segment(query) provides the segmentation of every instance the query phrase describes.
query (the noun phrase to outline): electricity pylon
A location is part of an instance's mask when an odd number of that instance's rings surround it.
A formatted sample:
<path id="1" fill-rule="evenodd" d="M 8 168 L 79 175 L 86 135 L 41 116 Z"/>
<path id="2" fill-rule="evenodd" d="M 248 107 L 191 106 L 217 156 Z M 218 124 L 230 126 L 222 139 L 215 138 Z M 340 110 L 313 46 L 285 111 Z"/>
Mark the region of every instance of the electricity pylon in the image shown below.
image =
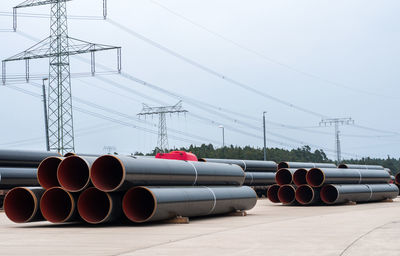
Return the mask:
<path id="1" fill-rule="evenodd" d="M 335 127 L 335 139 L 336 149 L 337 163 L 340 164 L 341 160 L 341 151 L 340 138 L 340 134 L 339 125 L 349 125 L 354 124 L 354 120 L 351 119 L 353 118 L 334 118 L 330 119 L 324 119 L 320 121 L 320 127 L 323 123 L 326 127 L 328 125 L 332 126 L 333 124 Z"/>
<path id="2" fill-rule="evenodd" d="M 142 111 L 138 114 L 140 116 L 157 115 L 159 116 L 158 135 L 158 141 L 157 146 L 159 150 L 164 151 L 164 150 L 169 148 L 168 143 L 167 129 L 166 116 L 167 113 L 173 114 L 174 113 L 187 113 L 188 111 L 184 109 L 183 110 L 182 101 L 179 101 L 178 103 L 172 106 L 151 107 L 143 103 L 143 107 Z"/>
<path id="3" fill-rule="evenodd" d="M 48 116 L 49 142 L 51 150 L 56 150 L 61 153 L 70 152 L 74 152 L 74 138 L 73 121 L 70 65 L 69 56 L 87 53 L 91 53 L 91 71 L 93 76 L 96 72 L 95 67 L 95 52 L 109 50 L 117 50 L 117 66 L 119 73 L 121 70 L 121 47 L 100 44 L 96 44 L 70 37 L 68 35 L 67 13 L 66 2 L 72 0 L 28 0 L 14 7 L 14 28 L 16 31 L 16 19 L 17 9 L 22 8 L 51 4 L 50 21 L 50 36 L 23 52 L 2 61 L 2 78 L 3 84 L 6 84 L 6 63 L 12 61 L 25 60 L 26 77 L 26 81 L 29 82 L 29 63 L 31 59 L 49 58 L 49 65 L 48 106 L 47 110 Z M 106 3 L 103 1 L 103 7 L 106 11 Z"/>

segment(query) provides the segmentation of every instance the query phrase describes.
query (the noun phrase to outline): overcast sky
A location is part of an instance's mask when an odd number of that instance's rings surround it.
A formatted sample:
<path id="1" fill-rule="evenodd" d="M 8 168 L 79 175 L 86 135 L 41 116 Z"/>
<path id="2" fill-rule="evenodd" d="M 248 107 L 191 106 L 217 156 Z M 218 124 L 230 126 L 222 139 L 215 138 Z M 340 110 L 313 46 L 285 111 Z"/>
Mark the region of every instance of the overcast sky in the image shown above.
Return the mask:
<path id="1" fill-rule="evenodd" d="M 400 46 L 400 2 L 396 0 L 367 1 L 363 0 L 251 1 L 225 0 L 212 1 L 154 0 L 111 0 L 108 4 L 109 21 L 90 19 L 69 19 L 69 36 L 87 41 L 111 45 L 122 46 L 123 72 L 181 96 L 188 114 L 168 116 L 169 146 L 186 146 L 190 144 L 213 143 L 220 147 L 222 143 L 220 124 L 225 126 L 225 140 L 227 144 L 262 147 L 262 112 L 267 111 L 268 147 L 296 148 L 308 144 L 314 149 L 322 148 L 334 159 L 334 127 L 318 127 L 322 118 L 351 117 L 356 125 L 340 126 L 343 157 L 400 157 L 399 85 Z M 75 140 L 76 152 L 102 153 L 104 146 L 114 146 L 119 153 L 148 152 L 157 145 L 157 116 L 147 118 L 147 124 L 133 119 L 141 111 L 143 103 L 153 106 L 176 104 L 180 99 L 115 74 L 72 79 L 73 103 L 77 108 L 107 117 L 102 119 L 74 110 Z M 0 86 L 0 115 L 1 119 L 0 148 L 27 149 L 45 149 L 43 107 L 41 99 L 21 92 L 18 87 L 40 96 L 40 79 L 27 84 L 21 80 L 19 84 Z M 22 1 L 0 1 L 0 56 L 2 60 L 22 51 L 49 35 L 49 18 L 18 17 L 18 33 L 2 32 L 12 28 L 12 18 L 5 14 Z M 68 3 L 68 15 L 102 17 L 102 0 L 75 0 Z M 96 54 L 96 60 L 108 70 L 116 70 L 115 51 Z M 91 72 L 86 61 L 90 56 L 84 55 L 79 58 L 71 57 L 71 73 Z M 48 60 L 31 61 L 32 75 L 48 73 Z M 8 63 L 7 70 L 11 77 L 24 72 L 24 62 Z M 49 14 L 49 6 L 20 9 L 21 13 Z M 143 40 L 140 35 L 184 57 L 186 61 Z M 83 104 L 82 100 L 100 105 L 103 109 Z M 105 70 L 97 66 L 98 71 Z"/>

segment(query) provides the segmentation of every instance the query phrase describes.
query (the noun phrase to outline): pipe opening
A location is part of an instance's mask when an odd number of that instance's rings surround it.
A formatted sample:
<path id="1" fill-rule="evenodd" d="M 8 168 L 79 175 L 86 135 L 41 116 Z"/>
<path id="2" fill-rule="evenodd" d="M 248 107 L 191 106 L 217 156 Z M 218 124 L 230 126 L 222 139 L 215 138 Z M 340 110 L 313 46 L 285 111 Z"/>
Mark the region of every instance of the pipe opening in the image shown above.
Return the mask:
<path id="1" fill-rule="evenodd" d="M 322 201 L 328 204 L 332 204 L 335 203 L 338 198 L 339 194 L 339 192 L 335 186 L 330 185 L 326 185 L 321 189 L 321 193 L 320 193 Z"/>
<path id="2" fill-rule="evenodd" d="M 307 204 L 311 203 L 314 198 L 314 193 L 313 188 L 307 185 L 303 185 L 299 187 L 298 187 L 295 193 L 295 197 L 297 201 L 301 204 Z"/>
<path id="3" fill-rule="evenodd" d="M 118 189 L 122 184 L 124 179 L 124 175 L 125 170 L 123 165 L 118 158 L 110 155 L 105 155 L 96 159 L 92 165 L 90 174 L 93 185 L 97 188 L 101 190 L 106 192 L 110 192 Z"/>
<path id="4" fill-rule="evenodd" d="M 295 171 L 293 175 L 293 182 L 298 186 L 302 185 L 307 184 L 306 175 L 307 175 L 307 171 L 308 170 L 301 168 Z"/>
<path id="5" fill-rule="evenodd" d="M 65 154 L 64 153 L 64 157 L 66 157 L 75 156 L 76 154 L 72 152 L 70 152 Z"/>
<path id="6" fill-rule="evenodd" d="M 325 177 L 323 171 L 319 169 L 315 168 L 313 168 L 308 171 L 306 175 L 306 180 L 309 185 L 314 187 L 318 187 L 322 186 L 325 180 Z"/>
<path id="7" fill-rule="evenodd" d="M 90 173 L 89 166 L 86 161 L 82 158 L 77 156 L 70 156 L 62 161 L 58 168 L 57 175 L 58 180 L 61 186 L 67 190 L 73 192 L 77 192 L 83 189 L 89 184 L 90 180 Z"/>
<path id="8" fill-rule="evenodd" d="M 66 221 L 70 218 L 73 213 L 74 209 L 74 200 L 71 194 L 61 188 L 53 188 L 46 191 L 43 195 L 40 202 L 40 206 L 43 217 L 47 220 L 53 223 L 61 223 Z"/>
<path id="9" fill-rule="evenodd" d="M 278 191 L 280 187 L 279 185 L 272 185 L 268 188 L 267 193 L 267 197 L 271 202 L 275 203 L 279 203 L 280 201 L 278 197 Z"/>
<path id="10" fill-rule="evenodd" d="M 23 223 L 27 222 L 31 220 L 35 214 L 37 210 L 37 200 L 35 196 L 32 192 L 27 189 L 23 188 L 14 188 L 8 192 L 4 200 L 4 205 L 3 205 L 5 213 L 10 220 L 16 223 Z"/>
<path id="11" fill-rule="evenodd" d="M 200 162 L 207 162 L 205 159 L 201 158 L 197 160 Z"/>
<path id="12" fill-rule="evenodd" d="M 144 222 L 151 218 L 154 214 L 157 204 L 155 197 L 151 191 L 143 187 L 137 187 L 129 190 L 125 195 L 123 199 L 122 206 L 123 204 L 123 210 L 127 218 L 132 221 L 139 223 Z"/>
<path id="13" fill-rule="evenodd" d="M 77 203 L 78 207 L 78 211 L 83 220 L 89 223 L 94 224 L 98 224 L 104 222 L 111 213 L 112 206 L 112 202 L 106 192 L 103 192 L 95 188 L 89 188 L 82 193 L 79 198 Z"/>
<path id="14" fill-rule="evenodd" d="M 289 168 L 289 164 L 286 162 L 280 162 L 278 165 L 278 170 L 281 169 L 285 168 Z"/>
<path id="15" fill-rule="evenodd" d="M 337 166 L 339 167 L 337 168 L 347 168 L 349 167 L 345 164 L 341 164 Z"/>
<path id="16" fill-rule="evenodd" d="M 291 184 L 293 179 L 292 178 L 292 174 L 288 169 L 282 168 L 284 169 L 279 169 L 275 176 L 276 182 L 279 185 Z"/>
<path id="17" fill-rule="evenodd" d="M 400 185 L 400 173 L 398 173 L 395 177 L 395 182 L 396 184 Z"/>
<path id="18" fill-rule="evenodd" d="M 45 159 L 39 164 L 37 175 L 39 184 L 45 189 L 47 189 L 60 186 L 60 185 L 57 178 L 57 170 L 62 160 L 61 158 L 55 157 L 50 157 Z"/>
<path id="19" fill-rule="evenodd" d="M 278 191 L 278 197 L 280 201 L 284 204 L 289 204 L 295 201 L 295 190 L 292 186 L 288 185 L 283 185 L 285 186 L 281 186 Z"/>

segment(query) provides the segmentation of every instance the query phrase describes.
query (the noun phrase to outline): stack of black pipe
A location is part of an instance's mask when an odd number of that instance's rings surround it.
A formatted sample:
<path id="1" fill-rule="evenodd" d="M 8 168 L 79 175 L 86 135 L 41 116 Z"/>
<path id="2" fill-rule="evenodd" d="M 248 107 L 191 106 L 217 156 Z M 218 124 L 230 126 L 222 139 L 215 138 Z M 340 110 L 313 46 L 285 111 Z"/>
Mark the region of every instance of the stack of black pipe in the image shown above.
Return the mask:
<path id="1" fill-rule="evenodd" d="M 139 223 L 169 219 L 179 216 L 187 217 L 223 214 L 236 211 L 249 210 L 255 206 L 257 197 L 253 189 L 243 185 L 245 174 L 239 166 L 232 164 L 210 163 L 135 157 L 106 155 L 98 157 L 71 155 L 64 158 L 47 158 L 40 165 L 38 169 L 38 179 L 42 188 L 15 188 L 8 193 L 4 201 L 4 208 L 7 215 L 13 222 L 22 223 L 33 221 L 47 220 L 53 223 L 59 223 L 83 221 L 93 224 L 113 222 L 129 222 Z"/>
<path id="2" fill-rule="evenodd" d="M 381 201 L 387 199 L 394 199 L 399 193 L 399 189 L 395 184 L 390 184 L 391 180 L 391 174 L 381 166 L 355 165 L 342 164 L 335 168 L 331 166 L 317 166 L 320 164 L 315 164 L 316 167 L 309 169 L 293 169 L 283 168 L 278 171 L 276 177 L 277 185 L 271 186 L 268 192 L 268 196 L 272 202 L 277 203 L 281 202 L 285 205 L 295 205 L 338 204 L 350 202 L 366 202 Z"/>
<path id="3" fill-rule="evenodd" d="M 231 159 L 218 159 L 206 158 L 202 158 L 198 160 L 201 162 L 216 163 L 235 164 L 241 167 L 245 173 L 245 180 L 243 185 L 250 186 L 254 189 L 259 197 L 267 196 L 267 192 L 268 186 L 275 184 L 275 176 L 277 169 L 277 164 L 272 161 L 249 160 Z"/>

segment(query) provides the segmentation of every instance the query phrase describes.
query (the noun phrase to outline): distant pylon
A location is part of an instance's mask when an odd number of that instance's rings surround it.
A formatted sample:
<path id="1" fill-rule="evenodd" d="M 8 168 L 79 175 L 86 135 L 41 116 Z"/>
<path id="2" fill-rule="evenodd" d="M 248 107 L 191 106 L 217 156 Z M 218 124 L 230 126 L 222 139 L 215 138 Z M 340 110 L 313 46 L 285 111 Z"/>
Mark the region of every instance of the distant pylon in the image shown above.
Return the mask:
<path id="1" fill-rule="evenodd" d="M 151 107 L 143 103 L 143 107 L 142 111 L 138 114 L 140 116 L 157 115 L 159 116 L 158 135 L 158 141 L 157 145 L 158 149 L 162 151 L 163 152 L 164 150 L 169 148 L 167 131 L 166 114 L 168 113 L 172 114 L 173 113 L 187 113 L 188 111 L 182 108 L 182 101 L 179 101 L 178 103 L 172 106 Z"/>
<path id="2" fill-rule="evenodd" d="M 354 124 L 354 120 L 351 119 L 353 118 L 334 118 L 330 119 L 324 119 L 320 121 L 320 127 L 323 123 L 326 127 L 328 125 L 332 126 L 333 124 L 335 127 L 335 139 L 336 151 L 337 163 L 339 164 L 341 161 L 341 151 L 340 138 L 340 134 L 339 125 L 349 125 Z"/>

